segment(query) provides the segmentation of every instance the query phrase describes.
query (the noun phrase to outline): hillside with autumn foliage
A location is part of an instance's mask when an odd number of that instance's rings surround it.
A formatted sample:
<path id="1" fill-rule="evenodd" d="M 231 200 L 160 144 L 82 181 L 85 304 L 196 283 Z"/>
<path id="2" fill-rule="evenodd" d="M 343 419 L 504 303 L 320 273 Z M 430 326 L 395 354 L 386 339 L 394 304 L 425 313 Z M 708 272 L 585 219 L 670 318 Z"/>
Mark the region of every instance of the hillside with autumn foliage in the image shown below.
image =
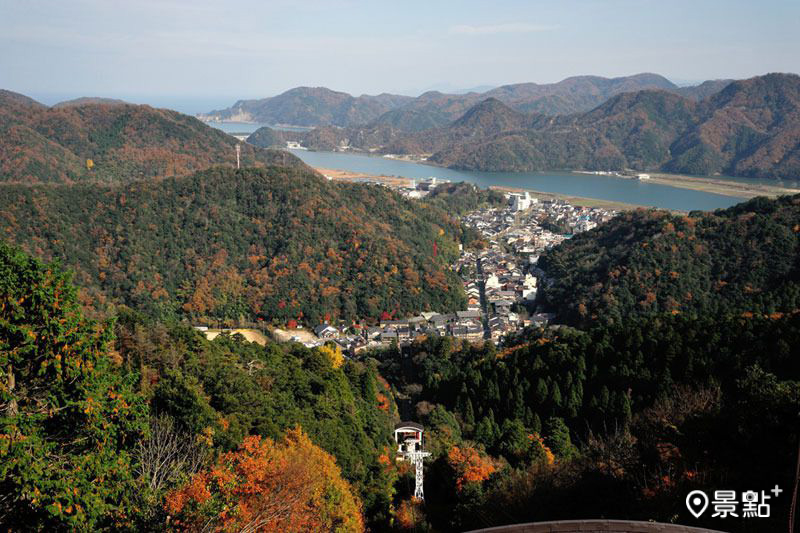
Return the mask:
<path id="1" fill-rule="evenodd" d="M 0 182 L 31 183 L 51 182 L 64 183 L 91 181 L 116 183 L 163 176 L 184 175 L 216 165 L 235 165 L 237 139 L 210 127 L 195 118 L 174 111 L 116 102 L 79 101 L 50 108 L 20 94 L 0 90 Z M 244 143 L 241 148 L 241 165 L 246 166 L 262 166 L 276 164 L 303 167 L 299 159 L 284 151 L 264 150 Z"/>
<path id="2" fill-rule="evenodd" d="M 431 164 L 453 168 L 482 171 L 524 172 L 548 170 L 655 170 L 696 175 L 726 175 L 795 181 L 800 175 L 800 77 L 795 74 L 775 73 L 729 83 L 712 83 L 696 92 L 678 92 L 656 87 L 620 92 L 580 112 L 553 116 L 513 104 L 493 92 L 472 101 L 444 123 L 418 130 L 407 131 L 380 121 L 364 126 L 344 128 L 323 127 L 291 137 L 310 149 L 360 151 L 369 153 L 425 155 Z M 269 147 L 255 135 L 252 142 Z M 705 97 L 698 101 L 692 95 Z"/>
<path id="3" fill-rule="evenodd" d="M 692 489 L 710 492 L 721 486 L 742 492 L 755 487 L 793 487 L 800 425 L 800 314 L 744 317 L 709 315 L 696 318 L 665 313 L 632 319 L 616 324 L 597 324 L 587 328 L 530 328 L 501 347 L 463 343 L 444 338 L 417 341 L 401 351 L 379 354 L 381 372 L 393 386 L 401 414 L 423 423 L 432 456 L 426 472 L 426 505 L 414 508 L 413 528 L 454 531 L 537 521 L 586 519 L 599 517 L 677 523 L 735 532 L 754 531 L 748 521 L 724 521 L 706 514 L 699 520 L 689 514 L 682 502 Z M 759 519 L 757 531 L 779 531 L 786 525 L 790 499 L 774 500 L 770 519 Z"/>
<path id="4" fill-rule="evenodd" d="M 725 272 L 732 292 L 677 309 L 657 305 L 639 312 L 620 306 L 621 320 L 574 320 L 574 326 L 531 327 L 499 346 L 434 336 L 349 358 L 332 345 L 309 348 L 297 343 L 259 345 L 224 333 L 210 342 L 183 319 L 144 304 L 137 311 L 117 302 L 112 320 L 100 323 L 87 317 L 70 273 L 0 243 L 0 523 L 31 529 L 197 530 L 205 523 L 211 529 L 383 531 L 431 530 L 452 531 L 517 522 L 610 516 L 749 531 L 747 522 L 695 521 L 680 504 L 690 490 L 791 487 L 800 424 L 800 314 L 791 309 L 797 265 L 798 197 L 759 199 L 714 214 L 691 213 L 696 222 L 692 235 L 672 216 L 643 211 L 608 223 L 615 237 L 607 236 L 604 225 L 552 249 L 542 266 L 561 254 L 575 261 L 581 276 L 559 280 L 551 267 L 544 289 L 580 296 L 584 282 L 595 288 L 604 278 L 603 263 L 614 267 L 637 248 L 634 243 L 683 238 L 700 245 L 715 242 L 720 251 L 689 261 L 679 245 L 638 247 L 654 255 L 628 265 L 657 265 L 670 256 L 688 266 L 682 275 L 702 287 L 709 273 Z M 426 430 L 425 503 L 411 499 L 414 473 L 409 462 L 396 462 L 392 428 L 399 419 L 420 421 Z M 233 172 L 242 184 L 253 178 L 265 192 L 270 179 L 291 177 L 298 187 L 333 186 L 311 174 L 304 178 L 286 170 Z M 785 523 L 789 507 L 781 499 L 758 525 L 773 531 Z M 647 291 L 667 290 L 654 277 L 631 271 Z M 221 188 L 238 190 L 214 171 L 207 172 Z M 158 196 L 138 197 L 140 206 L 158 205 Z M 590 260 L 601 246 L 608 246 L 603 261 Z M 143 239 L 138 246 L 125 257 L 143 253 Z M 570 307 L 557 316 L 570 321 Z"/>
<path id="5" fill-rule="evenodd" d="M 540 117 L 531 127 L 501 130 L 473 139 L 444 146 L 433 144 L 437 152 L 430 158 L 434 163 L 450 167 L 479 170 L 525 171 L 555 169 L 616 170 L 631 168 L 703 175 L 718 174 L 775 179 L 796 180 L 800 172 L 800 77 L 794 74 L 770 74 L 730 83 L 720 91 L 698 102 L 666 91 L 647 90 L 618 95 L 586 113 L 545 120 Z"/>
<path id="6" fill-rule="evenodd" d="M 308 349 L 299 344 L 259 346 L 225 334 L 210 342 L 193 328 L 177 323 L 160 323 L 126 308 L 119 309 L 115 321 L 97 322 L 84 316 L 70 275 L 54 264 L 46 264 L 0 243 L 0 457 L 0 522 L 17 530 L 193 530 L 198 523 L 214 524 L 214 531 L 259 524 L 258 531 L 311 530 L 363 531 L 365 524 L 388 524 L 397 473 L 385 466 L 390 445 L 394 408 L 373 362 L 334 361 L 321 349 Z"/>
<path id="7" fill-rule="evenodd" d="M 593 231 L 579 235 L 542 255 L 540 266 L 554 282 L 543 291 L 546 301 L 566 323 L 586 325 L 597 322 L 619 323 L 636 317 L 661 313 L 684 314 L 694 317 L 709 315 L 737 315 L 758 316 L 798 312 L 800 305 L 800 195 L 772 200 L 757 198 L 723 210 L 676 215 L 661 211 L 636 211 L 623 214 Z"/>
<path id="8" fill-rule="evenodd" d="M 534 521 L 578 519 L 605 516 L 623 519 L 682 523 L 729 531 L 751 531 L 749 523 L 727 523 L 706 515 L 698 521 L 681 504 L 691 490 L 711 492 L 722 485 L 741 492 L 751 487 L 793 487 L 800 425 L 800 196 L 772 199 L 758 198 L 722 211 L 677 215 L 649 210 L 627 213 L 548 250 L 539 260 L 543 309 L 555 312 L 554 325 L 530 327 L 501 344 L 474 344 L 441 337 L 417 340 L 409 346 L 376 353 L 380 371 L 391 384 L 401 416 L 424 424 L 432 457 L 426 475 L 426 506 L 413 509 L 413 527 L 452 531 Z M 790 508 L 786 498 L 774 503 L 770 520 L 759 521 L 759 531 L 779 530 L 786 522 Z"/>
<path id="9" fill-rule="evenodd" d="M 0 235 L 42 258 L 59 260 L 76 270 L 76 277 L 97 309 L 119 302 L 159 317 L 184 317 L 195 321 L 271 322 L 282 326 L 291 320 L 315 326 L 325 320 L 378 320 L 383 313 L 402 316 L 428 310 L 443 311 L 461 309 L 466 299 L 460 282 L 447 263 L 458 253 L 456 241 L 462 236 L 461 224 L 439 208 L 407 200 L 385 188 L 358 184 L 330 183 L 311 171 L 273 166 L 263 169 L 213 169 L 188 176 L 135 182 L 122 186 L 101 186 L 97 184 L 2 185 L 0 200 Z"/>

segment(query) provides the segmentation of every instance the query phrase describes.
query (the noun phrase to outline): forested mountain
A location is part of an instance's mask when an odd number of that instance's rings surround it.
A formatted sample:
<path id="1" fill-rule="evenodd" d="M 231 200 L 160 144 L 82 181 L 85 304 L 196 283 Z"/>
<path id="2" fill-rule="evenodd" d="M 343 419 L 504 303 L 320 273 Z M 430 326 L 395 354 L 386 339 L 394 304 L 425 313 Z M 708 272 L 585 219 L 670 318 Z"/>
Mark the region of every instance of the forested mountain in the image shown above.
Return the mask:
<path id="1" fill-rule="evenodd" d="M 720 79 L 718 80 L 709 80 L 695 86 L 677 87 L 679 88 L 673 90 L 682 96 L 690 98 L 698 101 L 703 100 L 719 92 L 735 80 L 731 79 Z"/>
<path id="2" fill-rule="evenodd" d="M 371 152 L 407 154 L 429 154 L 450 146 L 455 146 L 478 139 L 490 138 L 502 132 L 515 131 L 526 131 L 535 126 L 538 122 L 550 120 L 542 115 L 528 115 L 515 110 L 495 98 L 488 98 L 471 107 L 459 118 L 445 128 L 436 128 L 414 133 L 408 133 L 384 124 L 364 127 L 337 128 L 331 127 L 316 128 L 308 132 L 283 134 L 286 139 L 297 140 L 310 149 L 330 151 L 340 149 L 352 149 Z M 248 142 L 264 147 L 271 141 L 271 133 L 264 131 L 264 141 L 259 130 L 248 138 Z"/>
<path id="3" fill-rule="evenodd" d="M 666 91 L 643 91 L 616 96 L 590 112 L 578 115 L 536 121 L 534 127 L 523 130 L 501 131 L 462 143 L 455 143 L 441 148 L 430 158 L 433 162 L 447 166 L 484 170 L 511 170 L 515 171 L 561 169 L 597 169 L 601 170 L 657 167 L 667 162 L 671 144 L 695 122 L 696 103 Z"/>
<path id="4" fill-rule="evenodd" d="M 771 501 L 772 514 L 755 524 L 746 520 L 720 520 L 707 513 L 699 520 L 689 514 L 683 503 L 688 493 L 696 489 L 712 493 L 719 485 L 740 492 L 757 487 L 793 487 L 800 423 L 800 316 L 738 318 L 715 315 L 693 316 L 663 314 L 612 325 L 596 325 L 584 331 L 569 328 L 529 330 L 506 347 L 458 345 L 443 337 L 414 343 L 409 349 L 381 354 L 381 371 L 392 385 L 403 413 L 425 424 L 431 458 L 426 475 L 426 502 L 416 510 L 416 526 L 432 525 L 436 530 L 456 531 L 524 522 L 604 517 L 677 523 L 733 532 L 780 531 L 788 520 L 790 497 Z"/>
<path id="5" fill-rule="evenodd" d="M 347 126 L 368 123 L 384 113 L 411 101 L 411 97 L 389 94 L 352 96 L 346 93 L 335 91 L 322 87 L 296 87 L 274 97 L 254 100 L 240 100 L 229 108 L 198 115 L 202 119 L 208 120 L 239 121 L 300 126 L 319 126 L 324 125 Z"/>
<path id="6" fill-rule="evenodd" d="M 460 281 L 447 264 L 457 254 L 456 239 L 460 239 L 461 225 L 439 209 L 412 202 L 385 188 L 358 184 L 331 183 L 311 171 L 282 167 L 259 169 L 214 169 L 187 176 L 135 182 L 120 187 L 94 184 L 2 185 L 0 197 L 0 234 L 42 258 L 59 259 L 76 270 L 79 284 L 90 289 L 95 305 L 120 302 L 160 317 L 188 316 L 196 320 L 264 320 L 284 324 L 290 320 L 315 325 L 326 319 L 378 319 L 383 312 L 404 315 L 426 310 L 446 311 L 462 308 L 465 300 Z"/>
<path id="7" fill-rule="evenodd" d="M 320 128 L 292 137 L 311 149 L 324 150 L 345 149 L 383 153 L 426 155 L 431 163 L 454 168 L 489 171 L 583 170 L 622 170 L 628 168 L 704 175 L 715 174 L 797 180 L 800 172 L 800 77 L 792 74 L 770 74 L 752 79 L 728 83 L 724 80 L 697 87 L 696 95 L 710 94 L 724 85 L 724 89 L 699 102 L 675 93 L 682 91 L 647 90 L 617 94 L 589 112 L 552 117 L 542 114 L 524 114 L 495 97 L 480 101 L 444 126 L 412 132 L 378 122 L 364 127 Z"/>
<path id="8" fill-rule="evenodd" d="M 497 98 L 518 111 L 529 113 L 541 113 L 549 116 L 571 114 L 589 110 L 618 94 L 650 89 L 677 90 L 677 86 L 662 76 L 650 73 L 641 73 L 636 75 L 614 78 L 607 78 L 596 76 L 579 76 L 567 78 L 557 83 L 540 85 L 532 83 L 525 83 L 500 87 L 487 92 L 484 96 Z"/>
<path id="9" fill-rule="evenodd" d="M 293 138 L 286 135 L 285 132 L 279 131 L 266 126 L 263 126 L 258 129 L 247 138 L 247 142 L 255 146 L 264 148 L 277 147 L 286 147 L 286 140 L 290 140 Z"/>
<path id="10" fill-rule="evenodd" d="M 3 90 L 0 94 L 0 181 L 21 183 L 98 181 L 103 182 L 123 182 L 146 178 L 186 174 L 220 164 L 235 165 L 236 157 L 235 151 L 236 139 L 193 118 L 174 111 L 119 103 L 83 103 L 53 108 L 48 108 L 26 97 Z M 260 166 L 275 164 L 304 166 L 299 160 L 287 152 L 264 150 L 243 144 L 241 157 L 243 166 Z"/>
<path id="11" fill-rule="evenodd" d="M 626 168 L 649 169 L 692 174 L 712 174 L 785 179 L 796 179 L 800 173 L 800 77 L 790 74 L 772 74 L 729 84 L 720 92 L 701 102 L 696 102 L 662 91 L 646 91 L 619 95 L 588 113 L 538 122 L 535 127 L 525 131 L 502 132 L 466 143 L 457 143 L 440 149 L 430 160 L 441 165 L 467 169 L 519 171 L 554 169 L 618 170 Z"/>
<path id="12" fill-rule="evenodd" d="M 119 99 L 99 97 L 80 97 L 74 99 L 63 101 L 53 105 L 52 107 L 55 108 L 74 107 L 91 104 L 112 105 L 119 105 L 123 104 L 134 105 Z"/>
<path id="13" fill-rule="evenodd" d="M 501 86 L 483 93 L 469 93 L 462 95 L 448 95 L 435 92 L 426 93 L 409 103 L 380 117 L 367 127 L 390 126 L 403 132 L 417 132 L 432 128 L 444 127 L 456 120 L 471 107 L 488 98 L 493 98 L 520 112 L 527 113 L 538 113 L 550 116 L 576 113 L 589 110 L 618 94 L 647 89 L 680 90 L 666 78 L 655 74 L 644 73 L 630 76 L 610 79 L 597 76 L 576 76 L 551 84 L 522 83 Z"/>
<path id="14" fill-rule="evenodd" d="M 547 300 L 567 323 L 586 325 L 597 322 L 621 323 L 636 316 L 662 313 L 685 314 L 696 318 L 706 315 L 762 316 L 798 313 L 800 304 L 800 195 L 770 200 L 759 198 L 713 213 L 700 212 L 681 217 L 661 211 L 640 211 L 624 213 L 593 231 L 579 235 L 544 254 L 540 260 L 541 266 L 554 281 L 544 292 Z"/>
<path id="15" fill-rule="evenodd" d="M 645 73 L 617 78 L 605 78 L 597 76 L 576 76 L 551 84 L 521 83 L 501 86 L 481 93 L 447 94 L 436 91 L 429 91 L 415 98 L 388 94 L 374 96 L 364 95 L 357 97 L 323 88 L 298 87 L 271 98 L 238 101 L 232 107 L 197 115 L 204 120 L 224 120 L 307 126 L 331 126 L 353 128 L 367 133 L 387 130 L 409 133 L 444 127 L 456 120 L 478 103 L 489 98 L 497 99 L 515 110 L 525 113 L 537 113 L 551 116 L 577 113 L 590 110 L 618 94 L 648 89 L 666 90 L 695 99 L 702 99 L 722 89 L 729 80 L 713 80 L 694 87 L 678 87 L 660 75 Z"/>
<path id="16" fill-rule="evenodd" d="M 362 532 L 366 523 L 388 524 L 396 470 L 386 466 L 395 409 L 374 364 L 345 361 L 341 353 L 329 346 L 311 350 L 298 345 L 257 345 L 223 335 L 211 342 L 187 325 L 162 324 L 122 308 L 115 325 L 94 323 L 82 314 L 74 285 L 58 265 L 46 265 L 0 242 L 0 365 L 0 454 L 0 523 L 16 530 L 192 530 L 203 526 L 219 530 L 239 530 L 264 520 L 288 530 Z"/>
<path id="17" fill-rule="evenodd" d="M 433 455 L 428 469 L 425 507 L 417 509 L 417 528 L 426 523 L 438 529 L 452 531 L 530 521 L 608 517 L 681 523 L 731 531 L 752 531 L 753 523 L 721 521 L 707 514 L 697 521 L 682 504 L 687 494 L 696 488 L 711 493 L 717 485 L 740 491 L 753 487 L 793 487 L 800 422 L 800 195 L 772 200 L 759 198 L 727 210 L 680 217 L 649 211 L 626 214 L 551 249 L 539 262 L 548 274 L 542 289 L 562 325 L 528 329 L 500 347 L 470 345 L 447 338 L 427 338 L 401 350 L 380 353 L 380 370 L 393 387 L 401 414 L 424 423 Z M 772 501 L 772 515 L 755 526 L 758 531 L 778 530 L 786 524 L 790 500 Z"/>

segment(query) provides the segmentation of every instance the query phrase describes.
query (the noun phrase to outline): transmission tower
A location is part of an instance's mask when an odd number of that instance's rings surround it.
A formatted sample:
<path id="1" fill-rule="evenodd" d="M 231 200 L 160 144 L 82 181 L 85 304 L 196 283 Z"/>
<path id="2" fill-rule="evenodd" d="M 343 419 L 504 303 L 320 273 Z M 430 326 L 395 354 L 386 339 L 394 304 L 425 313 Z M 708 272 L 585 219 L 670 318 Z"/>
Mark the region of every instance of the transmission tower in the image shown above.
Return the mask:
<path id="1" fill-rule="evenodd" d="M 423 444 L 423 434 L 424 430 L 422 425 L 412 422 L 402 422 L 395 427 L 395 439 L 398 445 L 397 456 L 397 460 L 405 460 L 411 462 L 415 468 L 415 482 L 414 499 L 424 501 L 423 480 L 423 464 L 424 458 L 431 456 L 430 452 L 424 451 Z"/>

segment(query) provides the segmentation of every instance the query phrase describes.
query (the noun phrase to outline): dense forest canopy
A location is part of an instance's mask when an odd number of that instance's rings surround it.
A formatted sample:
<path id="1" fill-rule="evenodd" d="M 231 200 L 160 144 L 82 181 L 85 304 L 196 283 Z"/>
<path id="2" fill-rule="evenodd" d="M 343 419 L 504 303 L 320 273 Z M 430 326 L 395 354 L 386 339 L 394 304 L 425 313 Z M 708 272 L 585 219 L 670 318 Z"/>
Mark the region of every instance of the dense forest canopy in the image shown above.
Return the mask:
<path id="1" fill-rule="evenodd" d="M 593 231 L 578 235 L 541 256 L 540 265 L 553 282 L 542 292 L 546 302 L 558 311 L 561 320 L 574 324 L 590 324 L 594 322 L 621 322 L 637 316 L 660 313 L 687 314 L 693 317 L 735 315 L 753 316 L 798 312 L 800 304 L 800 195 L 771 200 L 757 198 L 723 210 L 674 215 L 661 211 L 637 211 L 622 214 Z"/>
<path id="2" fill-rule="evenodd" d="M 271 344 L 264 347 L 224 335 L 211 342 L 188 326 L 161 324 L 130 310 L 122 310 L 115 324 L 93 322 L 83 316 L 70 277 L 56 265 L 43 263 L 0 243 L 0 457 L 0 522 L 16 529 L 47 530 L 162 530 L 168 526 L 180 531 L 196 520 L 223 529 L 265 519 L 270 523 L 328 524 L 340 531 L 362 531 L 362 509 L 374 522 L 385 523 L 392 504 L 394 471 L 385 467 L 394 407 L 373 364 L 336 360 L 326 350 Z M 297 474 L 287 480 L 304 485 L 287 499 L 272 490 L 285 481 L 264 479 L 254 467 Z"/>
<path id="3" fill-rule="evenodd" d="M 771 520 L 743 521 L 691 517 L 683 504 L 687 493 L 698 488 L 710 494 L 722 487 L 739 491 L 793 486 L 800 424 L 800 316 L 731 318 L 708 316 L 699 319 L 666 314 L 580 330 L 568 328 L 529 330 L 503 348 L 455 343 L 448 337 L 417 342 L 403 351 L 381 354 L 381 371 L 393 386 L 403 415 L 419 420 L 427 428 L 429 449 L 434 453 L 427 475 L 425 520 L 437 530 L 455 531 L 520 522 L 606 517 L 679 523 L 728 531 L 778 531 L 787 523 L 789 496 L 773 502 Z"/>
<path id="4" fill-rule="evenodd" d="M 21 183 L 94 181 L 116 183 L 156 177 L 186 174 L 220 164 L 235 165 L 237 140 L 221 131 L 210 127 L 195 118 L 174 111 L 114 102 L 79 102 L 49 108 L 19 94 L 0 90 L 0 181 Z M 301 161 L 285 151 L 263 150 L 247 144 L 241 144 L 241 165 L 262 166 L 271 164 L 304 167 Z"/>
<path id="5" fill-rule="evenodd" d="M 777 531 L 787 522 L 789 498 L 773 502 L 771 519 L 755 523 L 691 517 L 682 502 L 696 488 L 711 494 L 721 486 L 742 492 L 757 487 L 793 487 L 800 429 L 800 310 L 797 299 L 800 261 L 800 196 L 772 199 L 758 198 L 721 211 L 680 215 L 643 210 L 626 214 L 549 250 L 538 262 L 545 272 L 543 296 L 564 324 L 525 330 L 499 347 L 464 343 L 448 338 L 431 338 L 376 355 L 381 361 L 380 371 L 393 387 L 401 414 L 425 424 L 433 455 L 423 522 L 444 531 L 529 521 L 608 517 L 683 523 L 730 531 Z"/>
<path id="6" fill-rule="evenodd" d="M 131 183 L 125 186 L 71 185 L 21 186 L 3 184 L 0 196 L 0 232 L 39 257 L 59 259 L 76 270 L 79 282 L 90 291 L 95 304 L 122 303 L 161 317 L 188 317 L 194 320 L 267 321 L 284 324 L 290 319 L 315 325 L 325 320 L 377 319 L 385 312 L 400 316 L 428 310 L 444 311 L 462 309 L 465 301 L 462 285 L 448 265 L 458 252 L 455 240 L 462 238 L 461 224 L 438 206 L 412 202 L 383 187 L 329 182 L 312 172 L 285 167 L 269 167 L 265 169 L 213 169 L 189 176 Z"/>
<path id="7" fill-rule="evenodd" d="M 644 211 L 626 215 L 553 248 L 541 261 L 549 277 L 542 289 L 549 303 L 574 302 L 556 310 L 571 325 L 528 329 L 499 346 L 434 336 L 348 360 L 333 345 L 310 349 L 296 343 L 256 345 L 223 334 L 212 342 L 160 306 L 114 306 L 114 322 L 97 323 L 84 317 L 75 288 L 59 266 L 40 262 L 17 249 L 0 244 L 0 451 L 3 455 L 0 522 L 49 529 L 190 529 L 206 522 L 218 529 L 244 527 L 270 516 L 266 523 L 281 528 L 393 531 L 409 529 L 447 531 L 535 520 L 611 517 L 683 523 L 733 531 L 775 530 L 787 522 L 788 496 L 773 501 L 771 517 L 758 522 L 692 518 L 682 503 L 689 490 L 766 490 L 775 485 L 791 488 L 800 429 L 800 318 L 796 304 L 800 197 L 757 199 L 727 210 L 681 216 Z M 136 246 L 125 250 L 126 259 L 145 254 L 147 243 L 133 222 L 140 219 L 161 250 L 152 257 L 169 257 L 170 246 L 153 220 L 166 220 L 194 236 L 223 234 L 218 224 L 241 217 L 267 216 L 272 205 L 289 214 L 299 209 L 314 226 L 288 225 L 314 235 L 317 227 L 350 228 L 316 215 L 345 193 L 386 222 L 418 214 L 417 233 L 451 239 L 439 248 L 446 251 L 459 227 L 427 221 L 499 201 L 492 193 L 452 184 L 416 207 L 383 188 L 332 185 L 314 174 L 274 167 L 266 170 L 212 170 L 188 177 L 90 190 L 82 186 L 12 187 L 19 206 L 14 221 L 54 206 L 65 217 L 64 189 L 82 193 L 67 197 L 78 217 L 111 217 Z M 422 422 L 427 434 L 426 504 L 410 499 L 413 474 L 406 463 L 395 463 L 391 425 L 402 418 Z M 228 216 L 183 219 L 182 209 L 203 199 L 204 213 L 224 204 Z M 697 295 L 673 309 L 666 294 L 683 277 Z M 25 225 L 28 243 L 64 242 L 71 234 L 49 241 Z M 78 220 L 52 221 L 43 231 L 65 228 Z M 684 253 L 683 240 L 710 250 L 705 252 Z M 609 273 L 624 265 L 635 284 Z M 654 269 L 681 274 L 662 284 Z M 280 192 L 280 202 L 261 203 L 258 196 Z M 145 211 L 124 210 L 132 197 Z M 581 303 L 598 315 L 581 314 Z M 122 298 L 130 285 L 117 288 Z"/>

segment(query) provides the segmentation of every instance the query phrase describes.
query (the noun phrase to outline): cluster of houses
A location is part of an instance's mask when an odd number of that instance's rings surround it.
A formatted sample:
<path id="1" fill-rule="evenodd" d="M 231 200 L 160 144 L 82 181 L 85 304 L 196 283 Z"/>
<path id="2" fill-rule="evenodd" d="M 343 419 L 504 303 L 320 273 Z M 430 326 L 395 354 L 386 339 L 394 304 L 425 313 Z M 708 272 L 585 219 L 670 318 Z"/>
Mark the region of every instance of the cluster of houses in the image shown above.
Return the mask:
<path id="1" fill-rule="evenodd" d="M 403 196 L 414 199 L 422 198 L 426 196 L 437 187 L 451 182 L 449 180 L 437 178 L 438 177 L 431 177 L 417 181 L 412 179 L 411 187 L 398 188 L 398 190 Z"/>
<path id="2" fill-rule="evenodd" d="M 483 290 L 483 309 L 486 316 L 487 337 L 496 341 L 529 325 L 545 323 L 553 317 L 544 313 L 529 313 L 535 306 L 539 284 L 537 264 L 541 252 L 580 232 L 589 230 L 614 216 L 615 212 L 610 210 L 578 207 L 556 200 L 539 201 L 526 193 L 508 193 L 508 205 L 504 207 L 479 209 L 463 217 L 463 222 L 479 231 L 490 245 L 479 253 L 465 252 L 454 267 L 461 273 L 467 272 L 473 279 L 465 279 L 465 288 L 470 301 Z M 558 233 L 546 228 L 566 228 L 569 234 Z M 474 270 L 468 266 L 473 260 L 477 266 Z"/>
<path id="3" fill-rule="evenodd" d="M 352 333 L 352 327 L 344 326 L 340 328 L 326 323 L 319 325 L 312 330 L 317 340 L 303 342 L 308 347 L 318 346 L 332 341 L 342 347 L 343 352 L 352 355 L 371 348 L 387 347 L 396 344 L 400 346 L 406 345 L 422 337 L 431 335 L 456 337 L 472 341 L 478 341 L 484 339 L 484 328 L 482 322 L 482 314 L 478 306 L 469 309 L 450 314 L 441 314 L 433 312 L 427 312 L 408 318 L 382 320 L 378 325 L 360 329 L 358 333 Z"/>
<path id="4" fill-rule="evenodd" d="M 348 326 L 337 327 L 330 324 L 320 324 L 313 330 L 316 340 L 304 342 L 308 346 L 316 346 L 329 342 L 338 343 L 345 353 L 352 355 L 371 348 L 406 345 L 421 337 L 430 335 L 449 336 L 474 341 L 489 339 L 497 342 L 529 325 L 545 324 L 553 318 L 551 314 L 536 312 L 535 304 L 541 277 L 537 264 L 541 252 L 580 232 L 589 230 L 614 216 L 616 211 L 573 206 L 563 201 L 551 200 L 540 201 L 526 193 L 507 194 L 508 205 L 498 208 L 485 208 L 474 211 L 462 217 L 462 222 L 480 232 L 490 246 L 480 250 L 462 250 L 459 259 L 451 266 L 461 277 L 467 297 L 467 309 L 450 314 L 428 312 L 408 318 L 382 320 L 379 325 L 355 330 Z M 434 177 L 419 182 L 413 190 L 423 195 L 442 183 Z M 562 232 L 552 231 L 561 227 Z"/>

